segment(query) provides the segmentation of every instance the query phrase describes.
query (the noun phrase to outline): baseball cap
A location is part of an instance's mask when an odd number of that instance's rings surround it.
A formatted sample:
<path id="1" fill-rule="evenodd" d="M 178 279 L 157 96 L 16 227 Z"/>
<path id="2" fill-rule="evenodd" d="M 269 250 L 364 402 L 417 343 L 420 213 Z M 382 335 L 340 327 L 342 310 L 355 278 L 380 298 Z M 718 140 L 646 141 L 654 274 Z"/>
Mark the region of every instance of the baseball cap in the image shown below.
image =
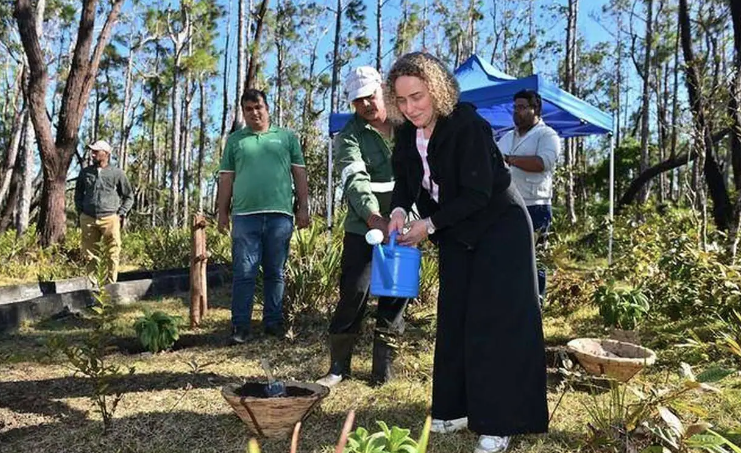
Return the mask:
<path id="1" fill-rule="evenodd" d="M 382 80 L 380 75 L 376 69 L 370 66 L 363 66 L 353 69 L 347 77 L 345 85 L 345 92 L 349 101 L 364 97 L 370 96 L 381 86 Z"/>
<path id="2" fill-rule="evenodd" d="M 99 140 L 89 145 L 88 144 L 88 148 L 92 150 L 99 151 L 104 151 L 108 153 L 112 153 L 112 148 L 110 144 L 104 140 Z"/>

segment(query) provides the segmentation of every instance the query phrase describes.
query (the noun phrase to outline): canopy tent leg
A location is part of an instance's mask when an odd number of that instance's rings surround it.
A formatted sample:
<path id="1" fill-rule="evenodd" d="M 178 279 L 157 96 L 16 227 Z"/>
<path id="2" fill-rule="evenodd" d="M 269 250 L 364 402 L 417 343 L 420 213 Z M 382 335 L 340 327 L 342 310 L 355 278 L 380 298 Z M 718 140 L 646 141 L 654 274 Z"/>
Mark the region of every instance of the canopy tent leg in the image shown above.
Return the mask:
<path id="1" fill-rule="evenodd" d="M 608 266 L 612 266 L 613 250 L 613 233 L 614 211 L 614 149 L 615 145 L 614 134 L 610 133 L 609 136 L 610 141 L 609 162 L 609 204 L 608 227 L 609 236 L 608 243 Z"/>
<path id="2" fill-rule="evenodd" d="M 333 161 L 333 142 L 331 134 L 329 136 L 329 142 L 327 162 L 327 174 L 326 215 L 327 230 L 331 232 L 332 228 L 333 212 L 333 206 L 334 196 L 332 175 Z"/>

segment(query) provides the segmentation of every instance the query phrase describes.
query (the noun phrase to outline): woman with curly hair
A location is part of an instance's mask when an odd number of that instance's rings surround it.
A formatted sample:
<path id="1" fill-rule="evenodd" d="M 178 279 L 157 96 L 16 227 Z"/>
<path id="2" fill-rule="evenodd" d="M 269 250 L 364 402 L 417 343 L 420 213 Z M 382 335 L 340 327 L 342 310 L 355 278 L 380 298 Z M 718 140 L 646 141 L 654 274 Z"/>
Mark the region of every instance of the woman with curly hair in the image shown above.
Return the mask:
<path id="1" fill-rule="evenodd" d="M 439 291 L 432 402 L 433 431 L 447 433 L 467 427 L 480 435 L 475 453 L 492 453 L 506 450 L 511 435 L 546 432 L 548 425 L 545 354 L 540 312 L 531 221 L 521 198 L 511 183 L 510 173 L 494 141 L 490 125 L 476 113 L 474 105 L 459 102 L 458 82 L 439 60 L 424 52 L 403 55 L 392 67 L 386 82 L 388 114 L 402 123 L 397 129 L 393 159 L 395 182 L 389 232 L 399 231 L 399 244 L 416 245 L 428 237 L 439 247 Z M 406 223 L 407 214 L 415 203 L 422 219 Z"/>

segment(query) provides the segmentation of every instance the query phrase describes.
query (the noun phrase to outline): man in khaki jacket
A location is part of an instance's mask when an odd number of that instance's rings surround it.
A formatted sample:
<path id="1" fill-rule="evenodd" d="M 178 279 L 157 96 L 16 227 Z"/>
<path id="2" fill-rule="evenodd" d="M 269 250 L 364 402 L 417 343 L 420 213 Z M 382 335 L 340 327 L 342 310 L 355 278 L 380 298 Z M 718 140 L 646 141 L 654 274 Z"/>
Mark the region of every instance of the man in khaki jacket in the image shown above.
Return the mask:
<path id="1" fill-rule="evenodd" d="M 94 274 L 97 267 L 96 257 L 104 261 L 108 269 L 107 281 L 112 282 L 117 281 L 121 241 L 121 224 L 134 203 L 132 188 L 124 172 L 110 164 L 112 148 L 105 140 L 99 140 L 87 147 L 91 152 L 93 164 L 81 170 L 76 182 L 75 193 L 75 207 L 80 219 L 82 234 L 81 248 L 84 259 L 88 262 L 87 269 L 89 274 Z M 102 284 L 107 282 L 97 282 Z"/>

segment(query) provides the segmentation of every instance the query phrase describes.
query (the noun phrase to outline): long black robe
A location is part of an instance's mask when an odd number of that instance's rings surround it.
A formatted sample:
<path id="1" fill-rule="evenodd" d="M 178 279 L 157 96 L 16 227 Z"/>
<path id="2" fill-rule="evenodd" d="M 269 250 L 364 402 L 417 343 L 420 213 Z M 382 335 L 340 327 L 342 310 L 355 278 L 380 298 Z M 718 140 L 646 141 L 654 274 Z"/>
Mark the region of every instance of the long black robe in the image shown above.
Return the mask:
<path id="1" fill-rule="evenodd" d="M 416 148 L 416 128 L 408 122 L 398 129 L 393 157 L 396 184 L 391 205 L 409 210 L 414 203 L 423 217 L 430 217 L 437 230 L 431 238 L 440 249 L 438 319 L 433 380 L 432 416 L 444 420 L 467 416 L 470 429 L 480 434 L 500 436 L 548 431 L 545 354 L 538 298 L 534 248 L 531 223 L 521 198 L 512 185 L 509 172 L 493 139 L 489 124 L 468 104 L 459 104 L 450 116 L 439 118 L 429 142 L 427 152 L 432 181 L 439 185 L 439 200 L 435 202 L 421 185 L 423 170 L 421 158 Z"/>

